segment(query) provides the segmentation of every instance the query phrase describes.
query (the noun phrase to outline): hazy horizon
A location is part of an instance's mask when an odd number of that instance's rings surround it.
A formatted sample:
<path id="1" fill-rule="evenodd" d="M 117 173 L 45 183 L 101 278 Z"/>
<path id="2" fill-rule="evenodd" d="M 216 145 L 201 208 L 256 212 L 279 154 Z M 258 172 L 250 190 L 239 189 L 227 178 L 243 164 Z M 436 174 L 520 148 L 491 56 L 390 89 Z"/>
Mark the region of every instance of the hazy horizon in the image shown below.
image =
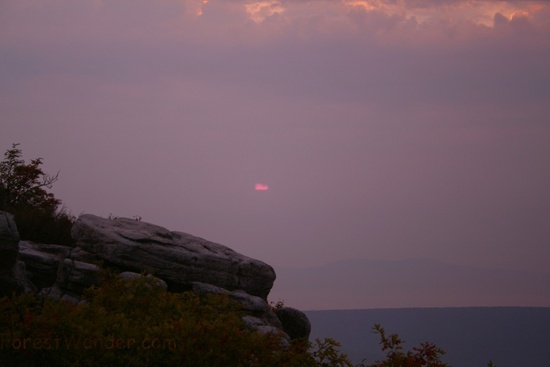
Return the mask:
<path id="1" fill-rule="evenodd" d="M 312 333 L 310 339 L 332 337 L 342 344 L 342 352 L 346 353 L 354 363 L 359 363 L 366 358 L 369 363 L 384 359 L 385 353 L 379 349 L 379 337 L 371 331 L 375 323 L 382 325 L 388 334 L 397 333 L 404 342 L 404 351 L 428 341 L 445 350 L 442 360 L 452 366 L 459 367 L 486 366 L 490 360 L 498 367 L 542 367 L 547 366 L 546 346 L 548 342 L 550 321 L 550 308 L 485 307 L 481 308 L 473 308 L 362 310 L 319 311 L 306 312 L 312 323 Z"/>
<path id="2" fill-rule="evenodd" d="M 0 3 L 0 150 L 5 151 L 18 142 L 26 160 L 42 156 L 46 173 L 61 173 L 52 191 L 71 212 L 132 217 L 211 240 L 278 267 L 317 266 L 339 260 L 357 258 L 390 260 L 421 258 L 479 268 L 550 274 L 550 96 L 550 3 L 542 1 L 391 0 L 81 0 L 5 0 Z"/>
<path id="3" fill-rule="evenodd" d="M 337 310 L 370 309 L 482 307 L 550 307 L 550 275 L 535 272 L 473 267 L 427 259 L 415 259 L 386 260 L 374 259 L 352 259 L 342 260 L 315 267 L 275 267 L 277 278 L 269 296 L 269 301 L 275 303 L 281 301 L 286 305 L 303 310 Z"/>

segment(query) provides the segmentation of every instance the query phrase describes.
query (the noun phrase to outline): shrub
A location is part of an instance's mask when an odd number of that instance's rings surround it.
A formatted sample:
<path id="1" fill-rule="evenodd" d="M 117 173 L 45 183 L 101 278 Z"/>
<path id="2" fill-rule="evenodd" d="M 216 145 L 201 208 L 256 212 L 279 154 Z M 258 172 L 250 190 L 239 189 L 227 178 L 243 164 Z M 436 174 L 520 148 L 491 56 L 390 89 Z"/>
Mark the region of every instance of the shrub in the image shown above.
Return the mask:
<path id="1" fill-rule="evenodd" d="M 216 295 L 201 297 L 189 292 L 177 294 L 167 292 L 150 279 L 143 277 L 129 280 L 116 277 L 97 287 L 91 288 L 86 294 L 86 304 L 76 305 L 45 299 L 42 304 L 36 297 L 18 296 L 0 299 L 0 329 L 2 362 L 7 366 L 42 366 L 46 365 L 65 366 L 179 366 L 200 367 L 263 366 L 284 367 L 349 366 L 336 362 L 344 357 L 334 349 L 334 343 L 321 344 L 316 353 L 310 353 L 311 345 L 306 341 L 287 342 L 280 335 L 262 334 L 248 328 L 243 324 L 238 306 L 227 297 Z M 324 364 L 317 364 L 320 355 Z M 332 357 L 336 363 L 330 365 Z"/>
<path id="2" fill-rule="evenodd" d="M 313 356 L 316 362 L 316 366 L 321 367 L 353 367 L 353 365 L 346 355 L 340 352 L 338 349 L 341 346 L 339 342 L 331 338 L 325 338 L 324 340 L 318 339 L 315 340 L 315 348 L 312 352 L 312 356 Z"/>
<path id="3" fill-rule="evenodd" d="M 444 350 L 435 346 L 434 344 L 426 342 L 421 344 L 420 347 L 414 347 L 405 353 L 402 346 L 403 342 L 397 334 L 386 335 L 385 329 L 378 324 L 375 324 L 372 331 L 379 334 L 382 351 L 386 351 L 386 360 L 367 365 L 361 363 L 360 367 L 448 367 L 449 365 L 441 361 L 440 357 L 445 354 Z"/>
<path id="4" fill-rule="evenodd" d="M 37 158 L 26 164 L 22 157 L 22 151 L 18 148 L 18 144 L 14 144 L 5 152 L 4 159 L 0 164 L 0 210 L 13 213 L 21 239 L 45 243 L 55 243 L 65 245 L 72 245 L 70 232 L 74 219 L 61 205 L 61 201 L 45 189 L 51 189 L 54 182 L 58 180 L 58 173 L 52 177 L 41 170 L 42 158 Z"/>

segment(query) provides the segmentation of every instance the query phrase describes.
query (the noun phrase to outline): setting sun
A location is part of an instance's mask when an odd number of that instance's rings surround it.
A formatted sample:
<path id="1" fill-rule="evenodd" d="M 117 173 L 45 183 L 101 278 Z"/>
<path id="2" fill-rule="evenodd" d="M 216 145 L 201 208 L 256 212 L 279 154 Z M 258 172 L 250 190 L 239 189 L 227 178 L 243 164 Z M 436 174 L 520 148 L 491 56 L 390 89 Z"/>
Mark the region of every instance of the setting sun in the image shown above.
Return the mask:
<path id="1" fill-rule="evenodd" d="M 269 186 L 264 184 L 258 183 L 255 186 L 255 190 L 258 191 L 265 191 L 269 190 Z"/>

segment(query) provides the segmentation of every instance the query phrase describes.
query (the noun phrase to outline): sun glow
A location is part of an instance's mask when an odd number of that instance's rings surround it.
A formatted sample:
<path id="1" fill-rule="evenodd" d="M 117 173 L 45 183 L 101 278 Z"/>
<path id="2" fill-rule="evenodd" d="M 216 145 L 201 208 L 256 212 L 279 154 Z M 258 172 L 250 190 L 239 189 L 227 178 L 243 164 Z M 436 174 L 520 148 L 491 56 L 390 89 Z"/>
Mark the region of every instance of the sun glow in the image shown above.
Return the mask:
<path id="1" fill-rule="evenodd" d="M 522 10 L 518 10 L 514 12 L 509 16 L 509 20 L 512 20 L 516 18 L 525 18 L 529 17 L 529 13 L 526 11 Z"/>
<path id="2" fill-rule="evenodd" d="M 197 16 L 201 16 L 203 15 L 203 11 L 202 7 L 208 3 L 210 1 L 208 0 L 202 0 L 201 4 L 198 9 L 197 12 Z"/>
<path id="3" fill-rule="evenodd" d="M 275 14 L 281 14 L 285 12 L 285 8 L 283 8 L 282 4 L 277 0 L 269 0 L 265 1 L 259 1 L 246 4 L 245 5 L 246 10 L 252 20 L 257 23 L 264 21 L 267 18 Z"/>
<path id="4" fill-rule="evenodd" d="M 347 0 L 349 1 L 345 1 L 345 4 L 352 7 L 362 7 L 366 10 L 372 10 L 376 9 L 378 5 L 377 2 L 370 1 L 364 0 Z"/>
<path id="5" fill-rule="evenodd" d="M 494 25 L 494 17 L 498 12 L 510 20 L 517 18 L 526 18 L 546 7 L 538 2 L 526 1 L 522 2 L 494 1 L 459 1 L 439 4 L 438 6 L 419 6 L 414 3 L 401 0 L 396 0 L 391 2 L 378 0 L 342 0 L 343 4 L 349 7 L 356 8 L 362 8 L 366 11 L 372 11 L 377 10 L 389 14 L 401 14 L 408 18 L 414 17 L 418 22 L 435 22 L 443 20 L 447 21 L 451 20 L 456 22 L 469 21 L 476 24 L 491 27 Z"/>
<path id="6" fill-rule="evenodd" d="M 258 183 L 255 186 L 255 190 L 258 191 L 265 191 L 269 190 L 269 186 L 264 184 Z"/>

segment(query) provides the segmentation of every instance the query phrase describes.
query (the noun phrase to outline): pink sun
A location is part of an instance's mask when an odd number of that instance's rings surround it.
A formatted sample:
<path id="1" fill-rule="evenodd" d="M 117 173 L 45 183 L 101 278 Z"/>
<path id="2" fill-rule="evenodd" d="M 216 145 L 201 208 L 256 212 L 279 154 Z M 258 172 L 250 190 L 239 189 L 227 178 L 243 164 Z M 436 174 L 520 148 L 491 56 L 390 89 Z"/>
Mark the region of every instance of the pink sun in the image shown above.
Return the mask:
<path id="1" fill-rule="evenodd" d="M 264 184 L 258 183 L 255 186 L 255 190 L 258 191 L 265 191 L 269 190 L 269 186 Z"/>

